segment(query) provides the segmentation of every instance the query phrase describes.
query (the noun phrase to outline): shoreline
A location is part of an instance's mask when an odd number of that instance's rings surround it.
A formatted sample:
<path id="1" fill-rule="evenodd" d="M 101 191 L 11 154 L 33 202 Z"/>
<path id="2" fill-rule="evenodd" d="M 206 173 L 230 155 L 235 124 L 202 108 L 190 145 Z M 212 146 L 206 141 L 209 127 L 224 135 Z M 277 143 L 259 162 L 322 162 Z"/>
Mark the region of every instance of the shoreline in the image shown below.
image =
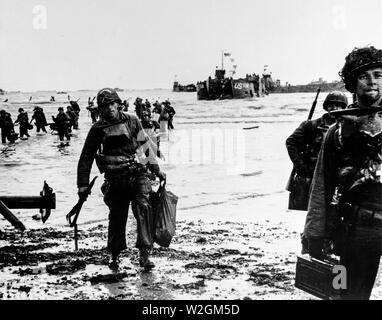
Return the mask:
<path id="1" fill-rule="evenodd" d="M 316 299 L 294 287 L 294 272 L 297 252 L 293 250 L 298 236 L 297 232 L 289 229 L 283 222 L 276 223 L 270 220 L 260 221 L 244 221 L 228 219 L 219 220 L 203 219 L 196 215 L 178 217 L 176 233 L 169 248 L 162 248 L 155 244 L 152 255 L 152 260 L 156 266 L 151 272 L 144 272 L 138 265 L 138 251 L 135 247 L 135 220 L 130 213 L 127 228 L 127 239 L 128 249 L 121 254 L 120 268 L 116 271 L 110 270 L 107 265 L 109 257 L 105 249 L 107 233 L 107 221 L 83 225 L 79 225 L 79 251 L 74 251 L 73 229 L 57 226 L 26 230 L 23 234 L 8 227 L 0 237 L 1 248 L 0 253 L 0 299 L 7 300 L 29 299 L 34 300 L 58 299 L 81 300 L 93 299 L 156 300 L 202 299 L 211 300 L 304 299 Z M 280 244 L 289 243 L 289 249 L 280 251 Z"/>

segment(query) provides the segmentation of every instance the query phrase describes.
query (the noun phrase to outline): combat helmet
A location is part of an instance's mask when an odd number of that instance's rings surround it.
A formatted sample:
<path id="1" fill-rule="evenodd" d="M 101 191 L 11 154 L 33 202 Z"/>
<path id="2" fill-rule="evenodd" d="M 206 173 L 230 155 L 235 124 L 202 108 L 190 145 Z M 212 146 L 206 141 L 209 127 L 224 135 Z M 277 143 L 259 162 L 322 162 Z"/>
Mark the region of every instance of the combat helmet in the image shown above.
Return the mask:
<path id="1" fill-rule="evenodd" d="M 97 94 L 97 103 L 98 107 L 100 107 L 104 105 L 110 104 L 114 102 L 118 102 L 120 105 L 122 102 L 120 98 L 115 90 L 111 88 L 102 88 Z"/>
<path id="2" fill-rule="evenodd" d="M 332 102 L 339 103 L 344 107 L 342 108 L 346 108 L 348 104 L 348 100 L 346 96 L 343 92 L 339 91 L 332 91 L 327 95 L 323 104 L 323 107 L 326 111 L 328 108 L 328 104 Z"/>
<path id="3" fill-rule="evenodd" d="M 382 50 L 377 49 L 373 46 L 369 46 L 362 48 L 355 48 L 347 55 L 345 59 L 345 63 L 342 69 L 339 73 L 340 76 L 345 83 L 345 87 L 349 92 L 354 93 L 355 89 L 356 80 L 359 74 L 366 69 L 373 67 L 382 67 Z"/>

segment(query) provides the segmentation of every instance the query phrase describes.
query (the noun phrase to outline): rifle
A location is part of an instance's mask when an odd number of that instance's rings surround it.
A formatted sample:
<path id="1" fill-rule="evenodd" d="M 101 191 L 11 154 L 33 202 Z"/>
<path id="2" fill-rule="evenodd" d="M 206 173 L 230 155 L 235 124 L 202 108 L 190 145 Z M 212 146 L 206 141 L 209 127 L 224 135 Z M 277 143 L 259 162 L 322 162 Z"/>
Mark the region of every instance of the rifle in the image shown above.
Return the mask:
<path id="1" fill-rule="evenodd" d="M 311 120 L 313 116 L 313 112 L 314 113 L 317 102 L 318 97 L 320 92 L 320 88 L 318 88 L 317 93 L 315 99 L 312 104 L 308 117 L 307 121 L 308 120 Z"/>
<path id="2" fill-rule="evenodd" d="M 78 235 L 77 220 L 80 212 L 82 208 L 83 204 L 87 199 L 88 195 L 90 195 L 92 187 L 93 187 L 97 176 L 95 176 L 90 183 L 85 191 L 80 197 L 77 203 L 66 216 L 66 218 L 68 222 L 70 227 L 74 227 L 74 231 L 75 249 L 77 252 L 78 248 Z"/>

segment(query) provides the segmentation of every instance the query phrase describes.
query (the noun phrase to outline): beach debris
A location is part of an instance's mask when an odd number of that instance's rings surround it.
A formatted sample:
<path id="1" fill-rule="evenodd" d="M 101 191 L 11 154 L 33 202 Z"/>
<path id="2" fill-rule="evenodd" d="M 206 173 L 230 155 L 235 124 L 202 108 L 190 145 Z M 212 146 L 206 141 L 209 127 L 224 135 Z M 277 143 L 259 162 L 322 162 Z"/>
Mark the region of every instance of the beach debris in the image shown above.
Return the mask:
<path id="1" fill-rule="evenodd" d="M 174 284 L 172 285 L 174 289 L 183 289 L 187 290 L 194 289 L 200 289 L 200 287 L 202 287 L 206 286 L 204 278 L 198 281 L 184 284 Z"/>
<path id="2" fill-rule="evenodd" d="M 207 242 L 207 239 L 204 237 L 199 237 L 194 241 L 197 243 L 198 243 L 202 244 Z"/>
<path id="3" fill-rule="evenodd" d="M 73 273 L 81 269 L 85 269 L 86 267 L 86 262 L 82 260 L 71 260 L 73 261 L 68 261 L 55 263 L 47 265 L 46 268 L 47 273 L 56 275 L 59 274 L 68 274 Z"/>
<path id="4" fill-rule="evenodd" d="M 23 291 L 24 292 L 29 293 L 29 292 L 32 288 L 32 286 L 23 285 L 17 288 L 19 291 Z"/>
<path id="5" fill-rule="evenodd" d="M 45 272 L 45 268 L 41 267 L 34 267 L 32 268 L 29 267 L 25 268 L 20 268 L 17 270 L 12 273 L 14 273 L 19 275 L 22 276 L 37 274 L 39 274 L 43 273 L 44 270 Z"/>
<path id="6" fill-rule="evenodd" d="M 242 253 L 239 250 L 235 249 L 224 249 L 223 252 L 223 254 L 234 255 L 238 255 Z"/>
<path id="7" fill-rule="evenodd" d="M 84 279 L 85 281 L 89 281 L 93 284 L 102 283 L 112 283 L 119 282 L 130 275 L 126 272 L 116 272 L 118 273 L 104 274 L 99 274 L 89 277 L 90 276 L 85 276 Z"/>
<path id="8" fill-rule="evenodd" d="M 36 214 L 32 216 L 32 219 L 37 221 L 41 220 L 41 216 L 38 214 Z"/>
<path id="9" fill-rule="evenodd" d="M 236 267 L 224 264 L 217 263 L 201 262 L 194 262 L 192 263 L 186 264 L 184 267 L 187 269 L 191 268 L 202 269 L 212 268 L 217 269 L 231 269 L 234 271 L 236 271 Z"/>
<path id="10" fill-rule="evenodd" d="M 293 272 L 287 272 L 279 269 L 273 268 L 268 268 L 270 269 L 265 269 L 251 270 L 249 273 L 250 278 L 248 280 L 254 281 L 257 285 L 264 285 L 275 286 L 275 283 L 280 282 L 286 282 L 292 280 L 293 276 L 294 276 Z"/>

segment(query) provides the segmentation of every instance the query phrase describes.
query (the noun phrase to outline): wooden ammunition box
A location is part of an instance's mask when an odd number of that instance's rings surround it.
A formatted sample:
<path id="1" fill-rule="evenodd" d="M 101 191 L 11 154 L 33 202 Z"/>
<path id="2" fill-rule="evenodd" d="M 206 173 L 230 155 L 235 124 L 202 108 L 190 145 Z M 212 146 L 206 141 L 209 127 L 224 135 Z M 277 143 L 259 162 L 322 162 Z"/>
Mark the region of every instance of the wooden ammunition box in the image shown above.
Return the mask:
<path id="1" fill-rule="evenodd" d="M 334 266 L 340 262 L 336 261 L 323 261 L 312 258 L 309 255 L 297 256 L 296 274 L 295 279 L 295 287 L 322 299 L 331 300 L 337 300 L 340 296 L 340 291 L 333 288 L 333 280 L 336 275 L 333 271 Z"/>

